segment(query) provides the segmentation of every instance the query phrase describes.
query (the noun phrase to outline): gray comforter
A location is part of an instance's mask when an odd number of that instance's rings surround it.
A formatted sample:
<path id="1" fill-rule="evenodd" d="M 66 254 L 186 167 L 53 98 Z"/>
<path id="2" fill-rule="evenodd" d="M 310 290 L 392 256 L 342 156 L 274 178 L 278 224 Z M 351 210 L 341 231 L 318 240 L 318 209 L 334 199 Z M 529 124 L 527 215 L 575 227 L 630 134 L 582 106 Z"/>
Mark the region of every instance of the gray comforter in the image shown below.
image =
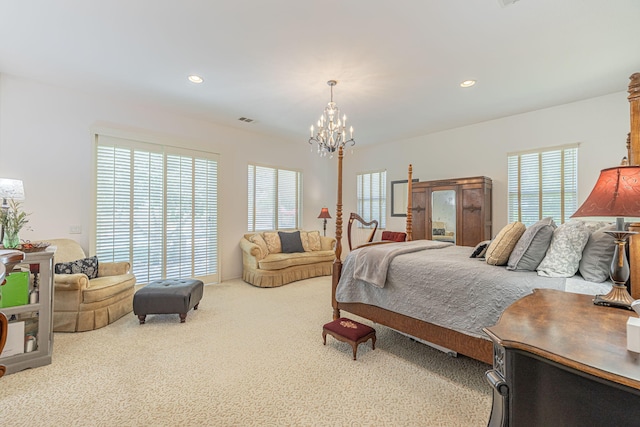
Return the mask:
<path id="1" fill-rule="evenodd" d="M 468 258 L 474 248 L 458 246 L 448 246 L 440 248 L 402 254 L 395 257 L 389 265 L 386 282 L 382 288 L 354 278 L 354 262 L 360 250 L 355 250 L 348 255 L 343 266 L 341 278 L 336 291 L 336 299 L 340 302 L 359 302 L 373 305 L 476 337 L 487 338 L 481 328 L 494 325 L 505 308 L 520 298 L 532 292 L 533 288 L 545 288 L 589 294 L 606 293 L 612 288 L 610 283 L 592 283 L 575 276 L 569 279 L 541 277 L 535 272 L 509 271 L 504 267 L 488 265 L 484 260 Z"/>

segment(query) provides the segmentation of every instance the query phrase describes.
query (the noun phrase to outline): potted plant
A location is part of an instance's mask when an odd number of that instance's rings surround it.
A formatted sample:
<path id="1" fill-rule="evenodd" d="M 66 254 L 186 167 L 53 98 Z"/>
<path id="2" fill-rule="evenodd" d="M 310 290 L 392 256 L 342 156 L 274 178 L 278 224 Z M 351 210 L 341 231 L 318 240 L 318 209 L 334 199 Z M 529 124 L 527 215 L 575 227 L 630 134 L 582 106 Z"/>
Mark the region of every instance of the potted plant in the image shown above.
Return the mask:
<path id="1" fill-rule="evenodd" d="M 10 198 L 9 203 L 9 207 L 0 209 L 0 223 L 3 227 L 4 235 L 2 241 L 4 248 L 14 248 L 18 247 L 20 243 L 19 232 L 28 222 L 27 218 L 28 214 L 21 210 L 21 203 Z"/>

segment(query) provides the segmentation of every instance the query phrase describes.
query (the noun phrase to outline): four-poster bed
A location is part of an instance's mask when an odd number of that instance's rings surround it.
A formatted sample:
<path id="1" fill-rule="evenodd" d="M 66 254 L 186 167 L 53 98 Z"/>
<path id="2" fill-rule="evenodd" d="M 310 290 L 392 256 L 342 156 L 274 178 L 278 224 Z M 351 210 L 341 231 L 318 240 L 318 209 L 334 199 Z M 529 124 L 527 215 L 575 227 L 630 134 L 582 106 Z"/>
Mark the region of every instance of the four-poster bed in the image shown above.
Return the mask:
<path id="1" fill-rule="evenodd" d="M 338 147 L 338 184 L 336 218 L 336 259 L 333 266 L 332 285 L 332 296 L 333 318 L 338 319 L 342 310 L 391 328 L 419 339 L 444 348 L 491 364 L 493 356 L 493 345 L 490 340 L 460 332 L 374 305 L 357 302 L 337 302 L 336 293 L 343 269 L 342 257 L 342 172 L 343 148 Z M 640 165 L 640 72 L 631 76 L 631 81 L 629 85 L 629 100 L 631 107 L 631 129 L 628 142 L 628 159 L 630 165 Z M 631 283 L 635 285 L 630 292 L 637 300 L 640 296 L 640 236 L 631 237 L 630 246 Z M 408 177 L 408 205 L 406 223 L 407 240 L 412 240 L 412 166 L 409 164 Z M 632 224 L 629 230 L 640 231 L 640 224 Z"/>

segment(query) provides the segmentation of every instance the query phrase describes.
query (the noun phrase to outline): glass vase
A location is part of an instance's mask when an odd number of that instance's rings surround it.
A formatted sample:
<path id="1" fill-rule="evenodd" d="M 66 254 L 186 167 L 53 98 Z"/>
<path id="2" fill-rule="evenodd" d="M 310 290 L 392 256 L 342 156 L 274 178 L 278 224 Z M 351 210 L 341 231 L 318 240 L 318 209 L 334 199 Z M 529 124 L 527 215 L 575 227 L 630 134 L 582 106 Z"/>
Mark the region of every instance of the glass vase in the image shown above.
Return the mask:
<path id="1" fill-rule="evenodd" d="M 2 243 L 4 247 L 4 248 L 11 249 L 18 247 L 20 243 L 20 240 L 17 232 L 8 232 L 6 229 L 5 231 Z"/>

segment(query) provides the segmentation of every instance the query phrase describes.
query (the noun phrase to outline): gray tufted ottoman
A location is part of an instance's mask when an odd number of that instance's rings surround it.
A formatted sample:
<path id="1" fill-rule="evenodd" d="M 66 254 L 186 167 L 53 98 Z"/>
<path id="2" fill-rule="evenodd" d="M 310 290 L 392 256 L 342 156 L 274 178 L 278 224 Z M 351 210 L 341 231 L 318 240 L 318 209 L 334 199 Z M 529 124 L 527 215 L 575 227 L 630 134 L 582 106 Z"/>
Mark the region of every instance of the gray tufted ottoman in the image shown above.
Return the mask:
<path id="1" fill-rule="evenodd" d="M 151 314 L 179 314 L 181 323 L 184 323 L 189 310 L 193 309 L 197 309 L 203 294 L 203 282 L 195 279 L 166 279 L 152 282 L 140 289 L 134 294 L 133 305 L 134 314 L 138 316 L 140 324 L 144 324 L 146 315 Z"/>

